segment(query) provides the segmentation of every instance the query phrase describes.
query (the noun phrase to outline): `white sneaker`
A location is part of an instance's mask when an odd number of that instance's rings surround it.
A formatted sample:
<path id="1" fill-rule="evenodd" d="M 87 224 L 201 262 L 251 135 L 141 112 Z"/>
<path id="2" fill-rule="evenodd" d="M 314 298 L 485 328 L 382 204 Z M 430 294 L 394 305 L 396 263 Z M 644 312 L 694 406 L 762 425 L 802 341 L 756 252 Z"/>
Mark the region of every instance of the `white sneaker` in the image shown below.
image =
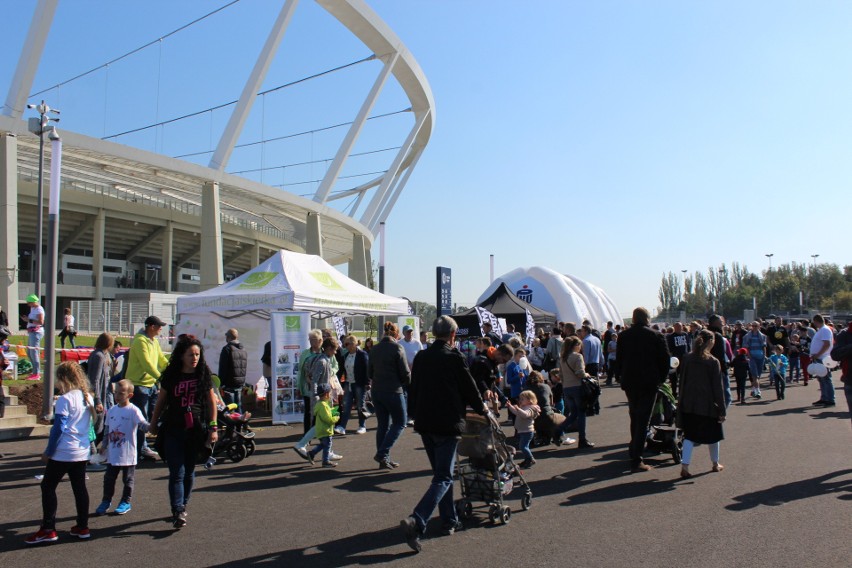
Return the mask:
<path id="1" fill-rule="evenodd" d="M 335 426 L 334 429 L 334 433 L 341 436 L 345 436 L 347 434 L 346 433 L 345 429 L 339 426 Z"/>
<path id="2" fill-rule="evenodd" d="M 333 461 L 338 461 L 344 458 L 342 457 L 344 456 L 335 453 L 332 451 L 329 456 L 329 459 Z"/>
<path id="3" fill-rule="evenodd" d="M 563 444 L 566 445 L 570 445 L 575 443 L 578 441 L 575 439 L 567 436 L 563 438 Z"/>
<path id="4" fill-rule="evenodd" d="M 367 433 L 367 429 L 364 427 L 359 427 L 356 431 L 357 434 L 365 434 Z"/>

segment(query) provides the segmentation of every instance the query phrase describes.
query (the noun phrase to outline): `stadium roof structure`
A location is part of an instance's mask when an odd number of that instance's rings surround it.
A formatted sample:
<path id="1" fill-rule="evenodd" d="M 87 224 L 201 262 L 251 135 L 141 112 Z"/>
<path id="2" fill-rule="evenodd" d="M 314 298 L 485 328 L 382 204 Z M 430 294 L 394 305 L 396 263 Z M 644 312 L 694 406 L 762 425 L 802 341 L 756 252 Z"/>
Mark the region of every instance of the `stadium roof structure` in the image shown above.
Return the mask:
<path id="1" fill-rule="evenodd" d="M 99 251 L 99 244 L 107 258 L 165 259 L 166 249 L 171 252 L 170 271 L 190 262 L 200 264 L 202 290 L 222 283 L 224 273 L 243 273 L 279 249 L 319 254 L 332 265 L 350 263 L 350 275 L 365 282 L 373 239 L 395 205 L 430 138 L 435 116 L 433 97 L 424 73 L 400 39 L 363 0 L 314 0 L 371 51 L 382 67 L 311 199 L 225 171 L 264 78 L 298 2 L 287 0 L 282 6 L 207 166 L 59 128 L 62 143 L 62 209 L 60 219 L 60 253 L 72 247 Z M 37 185 L 39 165 L 39 138 L 29 131 L 24 116 L 33 82 L 58 0 L 39 0 L 0 118 L 0 201 L 17 203 L 17 208 L 4 208 L 3 221 L 19 240 L 0 249 L 0 267 L 17 267 L 22 243 L 36 243 Z M 408 100 L 413 123 L 384 172 L 349 190 L 332 192 L 377 99 L 389 78 L 393 77 Z M 358 204 L 348 214 L 332 207 L 330 201 L 355 195 Z M 50 144 L 45 140 L 45 197 L 49 181 Z M 97 285 L 93 296 L 110 295 Z M 212 237 L 218 237 L 219 245 L 206 248 Z"/>

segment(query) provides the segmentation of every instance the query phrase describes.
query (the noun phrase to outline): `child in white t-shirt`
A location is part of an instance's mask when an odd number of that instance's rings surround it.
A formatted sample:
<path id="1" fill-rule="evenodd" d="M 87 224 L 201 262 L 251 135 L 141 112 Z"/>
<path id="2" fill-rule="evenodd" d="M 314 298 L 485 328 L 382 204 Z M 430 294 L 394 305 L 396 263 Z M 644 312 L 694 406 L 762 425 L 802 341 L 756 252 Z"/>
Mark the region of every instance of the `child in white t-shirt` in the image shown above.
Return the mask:
<path id="1" fill-rule="evenodd" d="M 106 453 L 108 465 L 104 477 L 103 500 L 96 510 L 96 515 L 105 515 L 109 509 L 115 489 L 115 484 L 120 471 L 122 474 L 124 487 L 122 497 L 114 512 L 119 516 L 131 511 L 131 500 L 134 487 L 135 471 L 137 460 L 137 429 L 147 430 L 149 424 L 137 406 L 129 403 L 135 387 L 129 380 L 125 379 L 116 383 L 114 393 L 116 405 L 109 409 L 106 416 L 103 443 L 101 453 Z"/>

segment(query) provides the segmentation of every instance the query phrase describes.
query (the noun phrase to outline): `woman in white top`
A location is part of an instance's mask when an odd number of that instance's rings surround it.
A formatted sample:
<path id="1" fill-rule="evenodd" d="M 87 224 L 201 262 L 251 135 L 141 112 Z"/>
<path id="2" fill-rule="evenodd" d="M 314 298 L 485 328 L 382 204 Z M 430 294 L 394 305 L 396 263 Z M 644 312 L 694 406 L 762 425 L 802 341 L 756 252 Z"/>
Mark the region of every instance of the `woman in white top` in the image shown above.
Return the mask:
<path id="1" fill-rule="evenodd" d="M 86 486 L 86 465 L 90 455 L 89 433 L 94 411 L 93 400 L 86 375 L 76 362 L 64 362 L 56 368 L 56 384 L 60 395 L 55 402 L 54 419 L 47 446 L 42 458 L 46 465 L 41 483 L 43 518 L 40 530 L 25 540 L 27 544 L 57 541 L 58 537 L 55 528 L 57 505 L 56 487 L 67 473 L 74 494 L 77 515 L 76 524 L 70 531 L 71 536 L 83 539 L 90 538 L 88 526 L 89 506 L 89 497 Z"/>
<path id="2" fill-rule="evenodd" d="M 71 349 L 76 349 L 75 340 L 76 333 L 75 330 L 75 319 L 71 312 L 71 308 L 65 308 L 64 313 L 64 325 L 62 330 L 59 335 L 62 350 L 65 348 L 65 339 L 68 338 L 70 342 Z"/>

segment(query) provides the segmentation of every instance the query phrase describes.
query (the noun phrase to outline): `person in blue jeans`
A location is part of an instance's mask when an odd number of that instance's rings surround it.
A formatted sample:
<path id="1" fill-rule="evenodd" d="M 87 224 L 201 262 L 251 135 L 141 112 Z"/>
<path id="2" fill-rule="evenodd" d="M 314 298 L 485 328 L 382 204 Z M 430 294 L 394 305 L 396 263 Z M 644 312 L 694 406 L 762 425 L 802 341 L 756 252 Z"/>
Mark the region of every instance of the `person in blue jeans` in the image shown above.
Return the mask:
<path id="1" fill-rule="evenodd" d="M 366 391 L 369 387 L 369 381 L 367 377 L 367 370 L 368 356 L 364 351 L 358 348 L 358 339 L 351 335 L 344 338 L 344 345 L 345 350 L 344 365 L 346 381 L 343 386 L 344 392 L 343 407 L 340 420 L 335 429 L 336 433 L 344 435 L 351 414 L 352 406 L 356 406 L 358 417 L 358 428 L 356 432 L 360 434 L 366 433 L 366 416 L 363 411 L 365 400 Z"/>
<path id="2" fill-rule="evenodd" d="M 377 420 L 376 443 L 377 450 L 374 459 L 379 465 L 379 469 L 394 469 L 400 465 L 390 458 L 390 451 L 403 432 L 407 422 L 407 411 L 403 388 L 410 384 L 411 376 L 404 349 L 398 342 L 399 333 L 397 325 L 392 322 L 386 322 L 384 328 L 384 337 L 370 351 L 367 369 L 367 375 L 372 385 L 371 389 L 373 403 Z"/>
<path id="3" fill-rule="evenodd" d="M 468 406 L 483 416 L 488 412 L 462 354 L 453 348 L 458 327 L 455 321 L 447 315 L 435 320 L 432 329 L 435 340 L 427 349 L 420 352 L 415 356 L 412 367 L 412 380 L 409 392 L 409 403 L 412 407 L 415 420 L 414 429 L 421 437 L 433 474 L 429 487 L 415 507 L 411 515 L 401 521 L 401 528 L 407 544 L 416 552 L 421 551 L 421 539 L 425 534 L 428 521 L 437 507 L 442 521 L 443 534 L 451 535 L 462 527 L 457 517 L 453 499 L 453 478 L 457 446 L 465 426 L 465 418 Z"/>
<path id="4" fill-rule="evenodd" d="M 179 529 L 187 525 L 186 509 L 194 484 L 194 473 L 199 454 L 207 447 L 211 448 L 218 439 L 216 395 L 213 385 L 210 371 L 203 357 L 203 349 L 200 340 L 190 335 L 182 335 L 176 345 L 166 368 L 161 375 L 161 386 L 154 411 L 151 417 L 149 431 L 156 434 L 158 429 L 158 422 L 161 416 L 164 441 L 164 456 L 169 468 L 168 488 L 174 528 Z"/>

